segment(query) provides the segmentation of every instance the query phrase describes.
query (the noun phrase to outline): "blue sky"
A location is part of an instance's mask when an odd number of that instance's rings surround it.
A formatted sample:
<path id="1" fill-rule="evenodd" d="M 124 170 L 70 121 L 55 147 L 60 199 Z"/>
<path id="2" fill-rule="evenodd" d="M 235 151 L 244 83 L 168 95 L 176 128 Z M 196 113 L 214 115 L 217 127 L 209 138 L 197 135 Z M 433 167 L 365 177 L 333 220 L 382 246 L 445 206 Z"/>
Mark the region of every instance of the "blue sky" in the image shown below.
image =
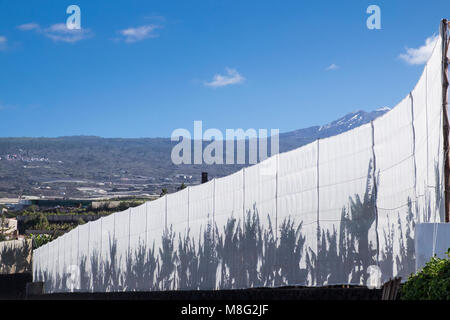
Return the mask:
<path id="1" fill-rule="evenodd" d="M 440 19 L 445 17 L 450 18 L 450 1 L 361 1 L 228 1 L 217 0 L 187 1 L 23 1 L 0 0 L 0 136 L 41 136 L 94 135 L 106 137 L 169 137 L 175 128 L 185 128 L 193 132 L 193 120 L 202 120 L 204 129 L 211 128 L 278 128 L 282 132 L 326 123 L 356 109 L 371 110 L 385 106 L 394 106 L 413 88 L 423 68 L 421 55 L 426 54 L 426 39 L 437 33 Z M 81 9 L 81 32 L 74 34 L 61 29 L 67 18 L 66 7 L 76 3 Z M 368 30 L 366 7 L 376 3 L 381 9 L 381 30 Z M 407 48 L 418 49 L 402 59 L 399 55 L 408 54 Z"/>

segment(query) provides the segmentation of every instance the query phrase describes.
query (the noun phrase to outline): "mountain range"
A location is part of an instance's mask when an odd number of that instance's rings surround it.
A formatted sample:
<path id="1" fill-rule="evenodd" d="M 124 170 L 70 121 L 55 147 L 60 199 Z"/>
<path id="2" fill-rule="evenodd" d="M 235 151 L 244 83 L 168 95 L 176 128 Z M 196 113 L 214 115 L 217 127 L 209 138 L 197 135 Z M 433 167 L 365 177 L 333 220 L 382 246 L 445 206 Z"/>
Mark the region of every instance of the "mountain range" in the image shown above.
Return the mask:
<path id="1" fill-rule="evenodd" d="M 134 139 L 114 138 L 104 138 L 92 136 L 72 136 L 52 138 L 38 138 L 16 137 L 0 138 L 0 197 L 16 197 L 21 194 L 38 196 L 87 197 L 106 195 L 141 193 L 156 194 L 163 188 L 174 191 L 182 184 L 199 184 L 202 170 L 208 172 L 210 178 L 228 175 L 247 165 L 216 165 L 197 164 L 185 165 L 174 165 L 171 160 L 171 150 L 177 142 L 172 142 L 170 138 L 138 138 Z M 387 112 L 390 108 L 384 107 L 368 113 L 359 109 L 325 125 L 306 128 L 279 134 L 279 152 L 286 152 L 322 138 L 333 136 L 365 124 Z M 203 147 L 210 143 L 204 142 Z"/>

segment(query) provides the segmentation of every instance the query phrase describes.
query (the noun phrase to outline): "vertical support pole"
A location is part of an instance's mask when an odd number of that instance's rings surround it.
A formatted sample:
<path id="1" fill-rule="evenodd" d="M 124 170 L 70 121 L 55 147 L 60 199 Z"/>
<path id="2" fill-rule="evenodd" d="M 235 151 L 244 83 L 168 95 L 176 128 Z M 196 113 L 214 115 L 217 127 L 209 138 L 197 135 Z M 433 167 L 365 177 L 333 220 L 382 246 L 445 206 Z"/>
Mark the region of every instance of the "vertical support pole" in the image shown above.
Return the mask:
<path id="1" fill-rule="evenodd" d="M 319 177 L 319 153 L 320 139 L 317 139 L 317 156 L 316 163 L 317 187 L 317 213 L 316 211 L 317 217 L 317 224 L 319 227 L 319 222 L 320 200 L 319 196 L 320 198 Z"/>
<path id="2" fill-rule="evenodd" d="M 241 169 L 243 170 L 243 204 L 242 208 L 243 210 L 242 209 L 243 219 L 243 224 L 244 226 L 245 216 L 245 168 Z"/>
<path id="3" fill-rule="evenodd" d="M 187 187 L 187 194 L 188 192 L 187 198 L 188 196 L 187 203 L 187 230 L 189 233 L 190 227 L 190 187 Z"/>
<path id="4" fill-rule="evenodd" d="M 128 211 L 129 218 L 128 225 L 129 223 L 128 230 L 128 254 L 130 254 L 130 250 L 131 236 L 131 208 L 129 208 Z"/>
<path id="5" fill-rule="evenodd" d="M 99 262 L 103 261 L 102 260 L 102 250 L 103 234 L 103 230 L 102 223 L 103 225 L 103 220 L 102 218 L 98 219 L 100 220 L 100 243 L 99 258 L 100 256 Z"/>
<path id="6" fill-rule="evenodd" d="M 52 271 L 54 270 L 49 270 L 50 268 L 49 261 L 53 261 L 52 262 L 54 261 L 50 259 L 50 248 L 51 242 L 46 245 L 47 249 L 46 260 L 46 270 L 49 274 L 50 272 L 48 271 Z M 49 292 L 49 288 L 46 288 L 45 291 L 45 293 Z M 45 280 L 48 284 L 49 279 L 47 278 L 45 278 Z M 50 274 L 50 277 L 54 276 L 52 275 L 54 274 Z"/>
<path id="7" fill-rule="evenodd" d="M 374 204 L 375 224 L 376 239 L 377 245 L 377 267 L 379 263 L 379 254 L 380 250 L 379 245 L 379 240 L 378 225 L 379 223 L 378 218 L 377 197 L 377 189 L 376 168 L 376 158 L 375 151 L 374 146 L 375 148 L 374 127 L 373 120 L 371 121 L 372 143 L 372 148 L 373 168 L 372 172 L 373 178 L 373 191 L 374 201 L 373 206 Z"/>
<path id="8" fill-rule="evenodd" d="M 216 178 L 214 178 L 213 181 L 213 211 L 212 220 L 213 238 L 213 243 L 215 243 L 215 236 L 216 238 L 215 229 L 215 217 L 216 199 Z"/>
<path id="9" fill-rule="evenodd" d="M 276 177 L 275 175 L 276 181 L 275 200 L 275 239 L 279 239 L 277 238 L 278 226 L 278 192 L 279 186 L 278 188 L 279 177 L 279 173 L 278 175 L 279 169 L 279 154 L 277 154 L 275 155 L 276 159 Z"/>
<path id="10" fill-rule="evenodd" d="M 91 222 L 89 222 L 87 223 L 88 233 L 88 239 L 87 243 L 88 245 L 87 256 L 86 263 L 90 262 L 89 263 L 89 265 L 91 264 L 89 251 L 90 249 L 90 226 Z M 89 275 L 89 282 L 87 285 L 88 287 L 86 288 L 88 292 L 94 291 L 93 290 L 93 288 L 91 288 L 92 274 L 92 270 L 91 268 Z"/>
<path id="11" fill-rule="evenodd" d="M 58 240 L 58 255 L 57 253 L 58 258 L 57 269 L 55 270 L 59 271 L 60 265 L 62 265 L 61 269 L 62 271 L 61 275 L 60 275 L 63 280 L 66 269 L 65 271 L 65 251 L 67 250 L 62 250 L 63 251 L 62 264 L 61 262 L 61 249 L 60 251 L 61 244 L 64 244 L 61 239 L 61 237 L 59 242 Z M 61 283 L 62 287 L 65 287 L 65 283 Z M 63 249 L 65 249 L 64 246 Z"/>
<path id="12" fill-rule="evenodd" d="M 77 236 L 77 265 L 80 266 L 79 250 L 79 237 L 80 229 L 78 226 L 77 231 L 78 229 Z"/>
<path id="13" fill-rule="evenodd" d="M 89 255 L 90 247 L 90 222 L 87 223 L 88 233 L 88 235 L 87 248 L 88 246 L 87 251 L 87 260 L 88 258 L 90 262 L 90 253 Z"/>
<path id="14" fill-rule="evenodd" d="M 167 210 L 168 212 L 167 207 L 167 194 L 163 197 L 165 197 L 165 229 L 166 233 L 168 231 L 167 228 Z"/>
<path id="15" fill-rule="evenodd" d="M 415 122 L 414 115 L 414 99 L 412 94 L 410 91 L 409 98 L 410 96 L 411 108 L 411 127 L 412 131 L 413 147 L 413 154 L 414 174 L 414 197 L 415 209 L 417 213 L 417 198 L 418 200 L 417 193 L 417 175 L 416 154 L 416 140 L 415 131 L 414 120 Z"/>
<path id="16" fill-rule="evenodd" d="M 425 75 L 425 113 L 426 143 L 426 182 L 425 195 L 426 203 L 429 196 L 428 189 L 430 185 L 429 182 L 429 139 L 428 118 L 428 64 L 426 64 L 424 69 Z M 427 221 L 425 222 L 429 222 L 431 221 Z"/>
<path id="17" fill-rule="evenodd" d="M 449 128 L 447 92 L 449 84 L 448 77 L 448 61 L 447 57 L 448 47 L 448 23 L 446 19 L 441 20 L 440 32 L 442 41 L 442 91 L 443 125 L 443 133 L 444 161 L 444 183 L 445 211 L 445 222 L 450 223 L 450 168 L 449 145 Z"/>
<path id="18" fill-rule="evenodd" d="M 117 213 L 114 213 L 113 216 L 114 217 L 113 222 L 113 240 L 114 242 L 116 235 L 115 237 L 116 222 L 116 217 Z"/>
<path id="19" fill-rule="evenodd" d="M 72 260 L 73 255 L 72 251 L 73 253 L 73 248 L 72 244 L 73 240 L 73 233 L 70 239 L 70 244 L 69 242 L 70 248 L 69 259 L 70 263 L 69 264 L 70 266 L 74 265 L 73 261 Z"/>
<path id="20" fill-rule="evenodd" d="M 145 221 L 146 219 L 145 226 L 145 248 L 150 248 L 150 246 L 148 244 L 148 235 L 147 237 L 148 229 L 148 202 L 146 202 L 145 205 L 145 214 L 146 218 Z"/>
<path id="21" fill-rule="evenodd" d="M 319 184 L 320 186 L 319 172 L 320 148 L 320 139 L 321 138 L 317 139 L 317 156 L 316 163 L 317 185 L 317 250 L 316 257 L 317 255 L 316 276 L 316 285 L 320 285 L 318 281 L 319 280 L 320 270 L 320 263 L 319 258 L 320 254 L 319 253 L 321 249 L 321 244 L 320 237 L 321 239 L 320 220 L 320 189 Z"/>

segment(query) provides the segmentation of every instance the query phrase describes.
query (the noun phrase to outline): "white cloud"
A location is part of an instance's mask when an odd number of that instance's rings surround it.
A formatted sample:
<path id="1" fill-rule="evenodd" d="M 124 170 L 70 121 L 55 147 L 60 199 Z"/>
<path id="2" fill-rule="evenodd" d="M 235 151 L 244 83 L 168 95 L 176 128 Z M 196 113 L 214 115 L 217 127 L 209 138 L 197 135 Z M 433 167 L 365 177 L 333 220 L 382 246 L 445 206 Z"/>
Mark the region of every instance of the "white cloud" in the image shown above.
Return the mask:
<path id="1" fill-rule="evenodd" d="M 7 46 L 7 38 L 5 36 L 1 36 L 0 34 L 0 51 L 5 50 L 6 50 Z"/>
<path id="2" fill-rule="evenodd" d="M 326 71 L 330 71 L 339 69 L 340 67 L 337 65 L 333 63 L 334 64 L 329 65 L 326 69 Z"/>
<path id="3" fill-rule="evenodd" d="M 155 29 L 159 28 L 159 26 L 152 24 L 148 25 L 145 25 L 134 28 L 130 28 L 124 29 L 119 31 L 119 34 L 123 37 L 120 39 L 128 43 L 131 43 L 143 40 L 147 38 L 153 38 L 159 36 L 153 32 Z"/>
<path id="4" fill-rule="evenodd" d="M 33 23 L 28 23 L 17 26 L 18 29 L 23 31 L 36 30 L 40 29 L 40 26 L 36 23 L 35 23 L 31 22 Z"/>
<path id="5" fill-rule="evenodd" d="M 93 33 L 88 29 L 68 29 L 66 24 L 62 23 L 54 24 L 47 28 L 42 28 L 39 24 L 33 23 L 28 23 L 17 26 L 17 28 L 23 31 L 34 31 L 47 37 L 55 41 L 65 42 L 70 43 L 74 43 L 79 41 L 85 39 L 92 37 Z"/>
<path id="6" fill-rule="evenodd" d="M 430 57 L 438 37 L 437 35 L 433 35 L 425 40 L 425 44 L 417 48 L 406 48 L 406 53 L 400 54 L 399 57 L 400 58 L 409 64 L 413 65 L 417 65 L 424 64 L 428 61 L 429 57 Z"/>
<path id="7" fill-rule="evenodd" d="M 3 110 L 15 109 L 15 106 L 13 105 L 2 103 L 0 100 L 0 111 Z"/>
<path id="8" fill-rule="evenodd" d="M 89 38 L 93 36 L 92 32 L 88 29 L 68 29 L 65 23 L 58 23 L 60 24 L 55 24 L 43 30 L 44 35 L 55 41 L 59 41 L 73 43 L 85 39 Z"/>
<path id="9" fill-rule="evenodd" d="M 226 68 L 226 71 L 227 75 L 222 75 L 218 74 L 214 75 L 213 79 L 211 82 L 207 82 L 203 83 L 207 86 L 214 87 L 221 87 L 229 85 L 237 84 L 241 83 L 245 81 L 245 78 L 238 73 L 236 69 Z"/>

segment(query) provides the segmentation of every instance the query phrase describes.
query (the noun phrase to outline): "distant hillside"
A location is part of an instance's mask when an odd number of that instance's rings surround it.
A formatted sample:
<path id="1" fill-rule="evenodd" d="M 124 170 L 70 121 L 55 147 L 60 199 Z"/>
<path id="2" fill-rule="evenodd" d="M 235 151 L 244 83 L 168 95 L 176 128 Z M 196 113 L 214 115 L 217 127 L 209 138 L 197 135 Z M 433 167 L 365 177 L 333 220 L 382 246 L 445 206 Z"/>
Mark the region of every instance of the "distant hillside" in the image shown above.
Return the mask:
<path id="1" fill-rule="evenodd" d="M 142 190 L 151 193 L 159 192 L 161 187 L 166 187 L 173 192 L 180 183 L 194 184 L 199 182 L 201 171 L 207 171 L 210 177 L 219 177 L 227 175 L 240 169 L 244 165 L 174 165 L 171 161 L 171 150 L 176 143 L 167 138 L 145 138 L 135 139 L 105 138 L 86 136 L 73 136 L 71 137 L 45 138 L 0 138 L 0 197 L 15 196 L 19 194 L 33 195 L 86 196 L 85 191 L 78 189 L 85 187 L 108 186 L 101 189 L 117 190 L 124 186 L 132 191 L 134 185 L 142 186 Z M 302 146 L 319 138 L 329 137 L 362 125 L 385 113 L 389 109 L 383 108 L 372 112 L 356 111 L 326 125 L 307 128 L 280 134 L 280 153 Z M 61 184 L 56 188 L 51 184 Z"/>

